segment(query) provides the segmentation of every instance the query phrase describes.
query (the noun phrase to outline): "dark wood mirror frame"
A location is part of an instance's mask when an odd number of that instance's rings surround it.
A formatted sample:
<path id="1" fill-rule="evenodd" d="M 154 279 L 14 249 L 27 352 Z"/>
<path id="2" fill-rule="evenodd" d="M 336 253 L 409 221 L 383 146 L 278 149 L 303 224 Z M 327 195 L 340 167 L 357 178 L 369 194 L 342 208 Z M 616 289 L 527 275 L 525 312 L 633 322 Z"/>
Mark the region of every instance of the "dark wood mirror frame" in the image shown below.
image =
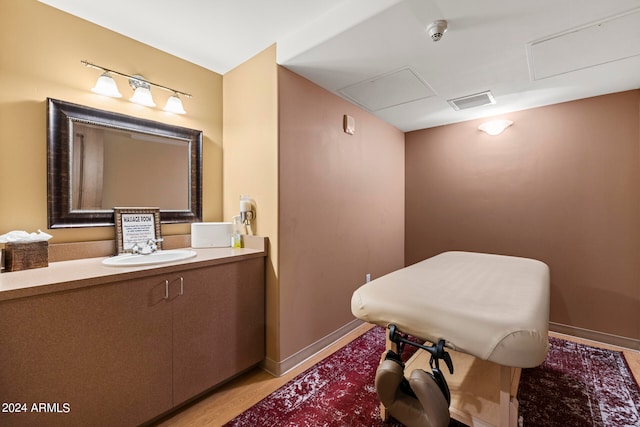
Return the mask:
<path id="1" fill-rule="evenodd" d="M 50 229 L 58 228 L 112 226 L 115 224 L 113 210 L 73 210 L 71 201 L 70 122 L 74 120 L 108 128 L 126 129 L 130 131 L 190 141 L 190 193 L 189 197 L 190 209 L 184 210 L 160 210 L 161 223 L 172 223 L 195 222 L 202 220 L 202 131 L 195 130 L 92 108 L 49 98 L 47 102 L 47 173 L 48 225 Z"/>

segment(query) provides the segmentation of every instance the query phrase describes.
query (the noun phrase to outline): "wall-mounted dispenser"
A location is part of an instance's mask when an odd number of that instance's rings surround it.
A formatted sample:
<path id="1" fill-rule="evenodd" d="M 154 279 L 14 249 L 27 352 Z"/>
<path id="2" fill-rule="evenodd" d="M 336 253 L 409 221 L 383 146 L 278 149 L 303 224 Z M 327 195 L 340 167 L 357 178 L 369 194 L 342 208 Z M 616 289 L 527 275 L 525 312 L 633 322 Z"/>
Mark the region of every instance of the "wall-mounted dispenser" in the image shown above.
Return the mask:
<path id="1" fill-rule="evenodd" d="M 240 215 L 242 223 L 246 228 L 246 235 L 253 235 L 253 231 L 252 229 L 251 222 L 255 219 L 256 215 L 253 201 L 250 197 L 246 195 L 242 195 L 240 198 Z"/>

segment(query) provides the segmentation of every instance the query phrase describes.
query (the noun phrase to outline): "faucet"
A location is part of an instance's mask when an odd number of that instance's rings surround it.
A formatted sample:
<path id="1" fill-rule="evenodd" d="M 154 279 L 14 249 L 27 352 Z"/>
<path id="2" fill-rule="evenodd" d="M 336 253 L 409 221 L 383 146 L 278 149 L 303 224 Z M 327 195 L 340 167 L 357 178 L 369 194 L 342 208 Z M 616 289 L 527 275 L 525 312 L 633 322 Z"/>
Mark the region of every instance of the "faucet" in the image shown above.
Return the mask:
<path id="1" fill-rule="evenodd" d="M 131 249 L 132 253 L 135 254 L 148 255 L 157 251 L 158 249 L 157 243 L 162 242 L 164 239 L 149 239 L 146 243 L 142 243 L 140 247 L 138 243 L 135 243 Z"/>

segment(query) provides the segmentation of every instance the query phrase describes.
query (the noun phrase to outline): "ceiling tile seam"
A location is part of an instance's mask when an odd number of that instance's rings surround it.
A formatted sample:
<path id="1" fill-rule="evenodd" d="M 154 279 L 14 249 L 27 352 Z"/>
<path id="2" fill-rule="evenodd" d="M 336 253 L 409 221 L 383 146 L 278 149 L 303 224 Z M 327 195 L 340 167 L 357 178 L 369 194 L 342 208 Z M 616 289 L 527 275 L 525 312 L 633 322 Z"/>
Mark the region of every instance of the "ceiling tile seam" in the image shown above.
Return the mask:
<path id="1" fill-rule="evenodd" d="M 628 56 L 598 63 L 542 77 L 537 77 L 536 72 L 533 48 L 537 45 L 562 37 L 617 20 L 636 13 L 640 13 L 640 6 L 605 18 L 600 19 L 562 31 L 525 43 L 530 80 L 533 82 L 570 73 L 595 67 L 639 56 L 640 54 L 628 55 Z"/>
<path id="2" fill-rule="evenodd" d="M 379 75 L 368 78 L 341 88 L 337 90 L 338 94 L 348 99 L 368 111 L 376 112 L 425 99 L 437 96 L 439 95 L 430 84 L 424 79 L 420 73 L 408 65 L 387 72 Z M 369 83 L 378 81 L 406 70 L 409 71 L 430 93 L 430 95 L 418 97 L 387 105 L 377 108 L 372 108 L 368 106 L 348 93 L 348 89 L 357 87 Z"/>

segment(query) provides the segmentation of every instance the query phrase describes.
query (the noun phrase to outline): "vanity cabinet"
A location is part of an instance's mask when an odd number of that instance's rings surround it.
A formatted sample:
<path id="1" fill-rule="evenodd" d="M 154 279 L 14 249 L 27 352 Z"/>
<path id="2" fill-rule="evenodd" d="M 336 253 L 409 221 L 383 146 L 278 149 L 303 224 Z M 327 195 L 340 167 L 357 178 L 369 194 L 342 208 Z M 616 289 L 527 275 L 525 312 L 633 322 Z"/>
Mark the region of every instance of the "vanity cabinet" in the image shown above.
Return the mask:
<path id="1" fill-rule="evenodd" d="M 173 328 L 173 398 L 176 405 L 183 402 L 261 361 L 265 354 L 264 265 L 263 257 L 240 262 L 221 265 L 211 269 L 199 269 L 183 272 L 172 284 L 172 292 L 178 292 L 178 296 L 172 298 Z"/>
<path id="2" fill-rule="evenodd" d="M 0 426 L 64 425 L 113 425 L 136 424 L 172 407 L 171 311 L 164 299 L 164 281 L 153 277 L 129 282 L 98 286 L 71 291 L 0 302 L 0 402 L 23 405 L 0 413 Z M 44 404 L 42 413 L 39 404 Z"/>
<path id="3" fill-rule="evenodd" d="M 138 425 L 154 418 L 238 373 L 260 362 L 264 356 L 264 257 L 258 257 L 216 265 L 191 268 L 160 275 L 150 270 L 147 277 L 4 301 L 0 301 L 0 405 L 0 425 L 95 426 L 127 426 Z"/>

